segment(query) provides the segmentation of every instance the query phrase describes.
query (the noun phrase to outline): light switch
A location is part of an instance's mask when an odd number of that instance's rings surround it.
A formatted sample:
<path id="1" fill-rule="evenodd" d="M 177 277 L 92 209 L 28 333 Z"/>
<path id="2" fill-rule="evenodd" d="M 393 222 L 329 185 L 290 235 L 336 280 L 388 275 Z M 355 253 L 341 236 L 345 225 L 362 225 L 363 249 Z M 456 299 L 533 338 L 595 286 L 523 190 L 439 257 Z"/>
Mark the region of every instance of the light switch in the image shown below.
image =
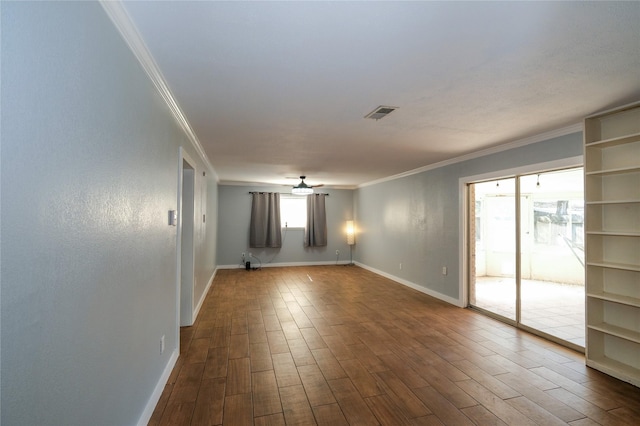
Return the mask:
<path id="1" fill-rule="evenodd" d="M 170 210 L 168 213 L 168 224 L 171 226 L 177 226 L 177 211 L 175 210 Z"/>

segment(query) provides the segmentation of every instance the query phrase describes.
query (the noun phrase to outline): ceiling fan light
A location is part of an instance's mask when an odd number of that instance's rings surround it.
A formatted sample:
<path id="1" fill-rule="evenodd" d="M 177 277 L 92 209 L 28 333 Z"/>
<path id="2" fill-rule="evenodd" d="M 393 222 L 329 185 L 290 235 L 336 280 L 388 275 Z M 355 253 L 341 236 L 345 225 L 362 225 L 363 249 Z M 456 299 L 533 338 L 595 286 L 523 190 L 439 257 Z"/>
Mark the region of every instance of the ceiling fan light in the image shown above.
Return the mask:
<path id="1" fill-rule="evenodd" d="M 313 193 L 313 187 L 307 185 L 303 180 L 307 177 L 305 176 L 300 176 L 301 181 L 298 185 L 293 187 L 292 190 L 292 194 L 297 195 L 308 195 Z"/>
<path id="2" fill-rule="evenodd" d="M 308 195 L 314 193 L 313 188 L 309 187 L 305 185 L 306 186 L 299 186 L 293 187 L 291 193 L 295 195 Z"/>

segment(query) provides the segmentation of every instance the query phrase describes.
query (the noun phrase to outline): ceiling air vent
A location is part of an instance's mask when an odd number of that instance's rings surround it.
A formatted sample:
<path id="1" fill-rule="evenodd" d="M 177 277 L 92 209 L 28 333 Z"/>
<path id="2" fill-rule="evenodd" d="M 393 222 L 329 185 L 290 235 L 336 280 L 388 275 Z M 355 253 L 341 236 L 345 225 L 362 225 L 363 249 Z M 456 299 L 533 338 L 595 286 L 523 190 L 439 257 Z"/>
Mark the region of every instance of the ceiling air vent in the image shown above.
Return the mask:
<path id="1" fill-rule="evenodd" d="M 376 108 L 371 112 L 364 117 L 370 119 L 378 120 L 386 116 L 397 109 L 397 107 L 384 106 L 380 106 Z"/>

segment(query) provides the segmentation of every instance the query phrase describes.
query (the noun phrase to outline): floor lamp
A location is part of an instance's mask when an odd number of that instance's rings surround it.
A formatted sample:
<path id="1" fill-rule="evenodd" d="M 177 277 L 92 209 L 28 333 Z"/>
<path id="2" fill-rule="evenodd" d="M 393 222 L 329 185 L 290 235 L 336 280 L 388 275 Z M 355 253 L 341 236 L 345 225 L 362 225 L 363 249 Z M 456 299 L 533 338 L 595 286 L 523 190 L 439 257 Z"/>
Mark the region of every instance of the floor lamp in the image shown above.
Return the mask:
<path id="1" fill-rule="evenodd" d="M 346 223 L 346 227 L 347 243 L 349 245 L 350 251 L 350 261 L 349 265 L 354 265 L 352 257 L 352 250 L 353 246 L 355 243 L 355 234 L 354 221 L 349 219 Z"/>

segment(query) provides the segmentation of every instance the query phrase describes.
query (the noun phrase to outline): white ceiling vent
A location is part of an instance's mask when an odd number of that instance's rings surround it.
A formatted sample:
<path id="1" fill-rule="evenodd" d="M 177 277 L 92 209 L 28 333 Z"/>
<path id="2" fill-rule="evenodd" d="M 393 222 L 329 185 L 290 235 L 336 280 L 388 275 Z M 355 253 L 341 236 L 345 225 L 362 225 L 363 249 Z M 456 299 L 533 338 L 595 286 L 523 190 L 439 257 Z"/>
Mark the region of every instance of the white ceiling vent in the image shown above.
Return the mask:
<path id="1" fill-rule="evenodd" d="M 371 112 L 364 117 L 370 119 L 378 120 L 386 116 L 397 109 L 397 107 L 385 106 L 380 106 L 376 108 Z"/>

